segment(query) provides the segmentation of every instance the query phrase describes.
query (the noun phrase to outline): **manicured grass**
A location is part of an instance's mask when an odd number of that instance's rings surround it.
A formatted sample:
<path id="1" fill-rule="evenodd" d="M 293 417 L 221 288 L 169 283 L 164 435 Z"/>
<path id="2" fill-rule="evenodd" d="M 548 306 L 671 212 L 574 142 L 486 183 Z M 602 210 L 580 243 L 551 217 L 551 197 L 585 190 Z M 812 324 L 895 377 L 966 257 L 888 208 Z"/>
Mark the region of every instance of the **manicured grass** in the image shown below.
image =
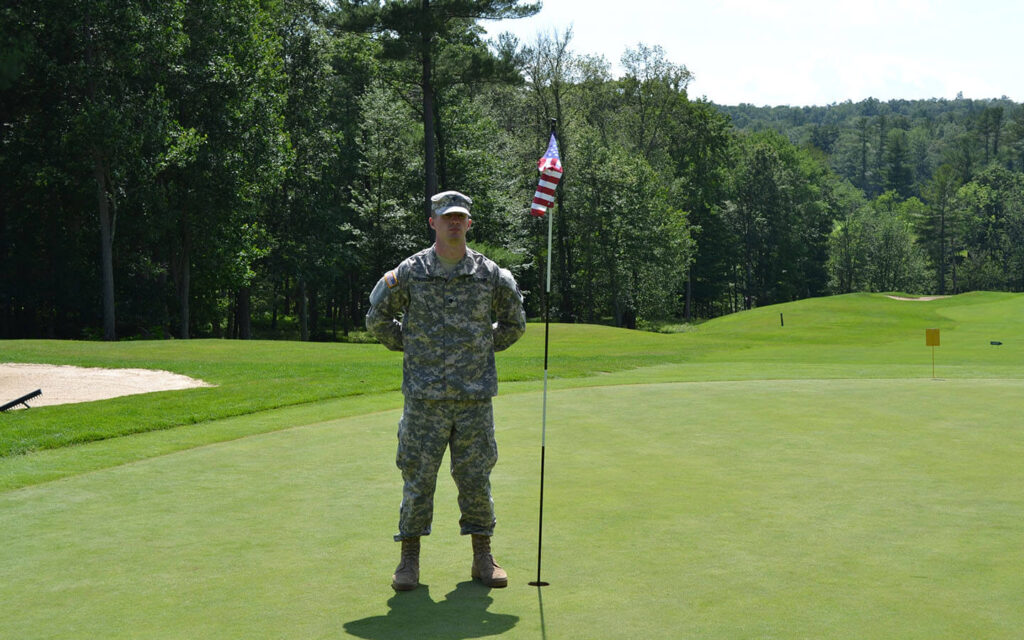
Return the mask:
<path id="1" fill-rule="evenodd" d="M 935 326 L 942 330 L 942 345 L 937 352 L 938 372 L 951 377 L 1016 377 L 1024 375 L 1024 330 L 1016 321 L 1024 312 L 1024 296 L 994 293 L 974 293 L 925 303 L 897 301 L 872 293 L 802 301 L 744 312 L 705 323 L 684 334 L 668 335 L 584 325 L 551 325 L 552 379 L 587 384 L 579 378 L 657 365 L 684 364 L 674 378 L 687 380 L 810 377 L 922 377 L 931 375 L 931 353 L 924 345 L 924 329 Z M 122 343 L 31 341 L 2 342 L 3 361 L 165 369 L 218 384 L 213 388 L 151 394 L 4 414 L 0 427 L 0 457 L 249 414 L 282 407 L 398 390 L 401 383 L 400 354 L 385 351 L 380 345 L 299 343 L 295 342 L 196 340 Z M 543 371 L 543 325 L 532 325 L 522 341 L 498 356 L 501 381 L 539 381 Z"/>
<path id="2" fill-rule="evenodd" d="M 0 458 L 0 638 L 339 638 L 464 638 L 497 635 L 509 638 L 1016 638 L 1024 624 L 1024 475 L 1022 295 L 980 293 L 923 303 L 866 294 L 805 301 L 736 314 L 673 336 L 583 326 L 552 326 L 544 527 L 544 590 L 525 586 L 535 577 L 540 442 L 542 326 L 499 358 L 503 393 L 494 401 L 501 458 L 492 478 L 499 519 L 494 552 L 512 576 L 509 589 L 488 591 L 469 581 L 469 541 L 458 536 L 455 489 L 441 467 L 433 535 L 425 541 L 421 589 L 396 595 L 388 585 L 399 551 L 393 542 L 401 480 L 393 464 L 399 406 L 399 355 L 368 345 L 301 345 L 294 343 L 5 343 L 4 360 L 166 368 L 220 384 L 215 389 L 147 395 L 68 407 L 45 407 L 0 417 L 0 432 L 12 425 L 87 419 L 102 429 L 128 411 L 145 427 L 160 412 L 197 419 L 141 433 Z M 943 331 L 932 380 L 931 350 L 924 345 L 924 328 Z M 314 386 L 307 397 L 287 387 Z"/>
<path id="3" fill-rule="evenodd" d="M 401 385 L 401 356 L 376 344 L 354 344 L 253 341 L 193 340 L 187 341 L 135 342 L 3 341 L 3 361 L 161 369 L 201 379 L 217 387 L 131 396 L 81 404 L 50 406 L 5 413 L 0 424 L 0 458 L 125 435 L 194 424 L 290 406 L 399 390 Z M 621 348 L 608 338 L 622 334 L 607 327 L 554 327 L 553 340 L 564 339 L 564 360 L 557 375 L 572 378 L 680 359 L 679 342 L 675 337 L 637 332 Z M 498 356 L 501 380 L 505 382 L 541 379 L 543 358 L 543 327 L 534 325 L 517 345 Z"/>
<path id="4" fill-rule="evenodd" d="M 302 426 L 180 452 L 0 495 L 0 527 L 7 537 L 0 551 L 0 637 L 87 637 L 460 638 L 499 634 L 509 638 L 761 638 L 1013 638 L 1024 623 L 1024 531 L 1019 416 L 1024 380 L 915 380 L 814 380 L 639 384 L 551 392 L 549 400 L 543 577 L 552 584 L 539 593 L 525 583 L 535 577 L 539 393 L 514 394 L 496 400 L 501 458 L 493 478 L 499 521 L 494 551 L 513 577 L 509 589 L 487 591 L 468 581 L 469 542 L 459 537 L 453 483 L 441 472 L 433 535 L 424 542 L 422 589 L 396 596 L 388 586 L 398 549 L 391 540 L 401 487 L 393 460 L 397 410 Z"/>

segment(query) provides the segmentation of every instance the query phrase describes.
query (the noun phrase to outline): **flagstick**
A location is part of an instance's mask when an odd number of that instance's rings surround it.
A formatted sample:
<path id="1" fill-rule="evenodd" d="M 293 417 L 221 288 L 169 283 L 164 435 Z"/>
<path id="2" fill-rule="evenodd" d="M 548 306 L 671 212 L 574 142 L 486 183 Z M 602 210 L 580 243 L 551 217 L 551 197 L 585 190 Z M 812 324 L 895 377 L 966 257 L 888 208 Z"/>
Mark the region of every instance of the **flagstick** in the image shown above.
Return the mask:
<path id="1" fill-rule="evenodd" d="M 549 347 L 550 303 L 552 260 L 552 247 L 553 207 L 547 212 L 548 224 L 546 282 L 544 305 L 545 327 L 544 362 L 543 394 L 542 407 L 542 437 L 538 533 L 537 580 L 529 583 L 530 586 L 540 587 L 549 585 L 549 583 L 541 580 L 543 519 L 545 455 L 546 445 L 546 412 L 548 381 L 548 367 Z M 552 135 L 554 132 L 554 122 L 552 121 Z"/>
<path id="2" fill-rule="evenodd" d="M 541 579 L 543 520 L 544 488 L 545 468 L 546 434 L 546 414 L 548 379 L 549 333 L 549 300 L 551 288 L 551 263 L 552 223 L 553 213 L 549 209 L 548 216 L 548 247 L 547 280 L 545 295 L 545 339 L 544 362 L 543 394 L 542 409 L 542 436 L 541 459 L 539 516 L 537 572 L 537 579 L 528 585 L 540 587 L 550 585 Z"/>

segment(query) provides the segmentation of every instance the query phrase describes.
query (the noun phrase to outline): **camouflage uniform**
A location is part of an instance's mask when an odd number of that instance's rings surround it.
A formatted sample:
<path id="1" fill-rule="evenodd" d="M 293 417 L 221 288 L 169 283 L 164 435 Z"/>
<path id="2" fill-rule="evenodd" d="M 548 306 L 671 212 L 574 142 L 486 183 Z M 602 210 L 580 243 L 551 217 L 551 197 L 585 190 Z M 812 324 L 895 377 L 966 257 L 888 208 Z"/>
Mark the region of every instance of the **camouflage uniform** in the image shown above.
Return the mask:
<path id="1" fill-rule="evenodd" d="M 366 317 L 367 329 L 391 350 L 404 351 L 402 388 L 406 403 L 399 426 L 397 464 L 403 473 L 404 487 L 397 540 L 430 534 L 436 477 L 445 448 L 451 449 L 451 471 L 459 491 L 461 533 L 492 535 L 495 520 L 488 476 L 497 459 L 491 399 L 498 392 L 494 353 L 509 347 L 526 331 L 522 297 L 511 273 L 468 247 L 464 258 L 446 274 L 433 246 L 414 255 L 381 278 L 371 294 L 371 308 Z"/>

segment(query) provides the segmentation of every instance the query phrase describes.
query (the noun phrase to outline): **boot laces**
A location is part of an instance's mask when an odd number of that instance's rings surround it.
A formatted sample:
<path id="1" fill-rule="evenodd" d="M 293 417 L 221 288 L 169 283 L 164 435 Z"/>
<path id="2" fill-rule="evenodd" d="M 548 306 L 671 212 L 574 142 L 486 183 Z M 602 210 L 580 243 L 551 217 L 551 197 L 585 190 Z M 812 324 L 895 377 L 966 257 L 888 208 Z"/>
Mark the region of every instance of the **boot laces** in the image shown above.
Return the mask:
<path id="1" fill-rule="evenodd" d="M 401 558 L 403 562 L 406 560 L 415 561 L 419 555 L 419 545 L 414 543 L 403 541 L 401 552 Z"/>

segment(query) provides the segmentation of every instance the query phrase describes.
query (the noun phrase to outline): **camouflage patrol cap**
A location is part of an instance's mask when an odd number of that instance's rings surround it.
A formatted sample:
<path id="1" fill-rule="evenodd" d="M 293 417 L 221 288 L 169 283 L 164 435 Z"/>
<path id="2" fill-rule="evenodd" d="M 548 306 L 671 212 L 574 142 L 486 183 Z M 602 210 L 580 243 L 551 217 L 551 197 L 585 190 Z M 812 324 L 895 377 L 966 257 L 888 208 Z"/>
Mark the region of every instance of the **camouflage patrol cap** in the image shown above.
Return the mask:
<path id="1" fill-rule="evenodd" d="M 435 195 L 431 198 L 433 215 L 440 216 L 449 213 L 459 212 L 464 213 L 469 217 L 472 218 L 469 207 L 472 203 L 471 198 L 457 191 L 445 191 Z"/>

